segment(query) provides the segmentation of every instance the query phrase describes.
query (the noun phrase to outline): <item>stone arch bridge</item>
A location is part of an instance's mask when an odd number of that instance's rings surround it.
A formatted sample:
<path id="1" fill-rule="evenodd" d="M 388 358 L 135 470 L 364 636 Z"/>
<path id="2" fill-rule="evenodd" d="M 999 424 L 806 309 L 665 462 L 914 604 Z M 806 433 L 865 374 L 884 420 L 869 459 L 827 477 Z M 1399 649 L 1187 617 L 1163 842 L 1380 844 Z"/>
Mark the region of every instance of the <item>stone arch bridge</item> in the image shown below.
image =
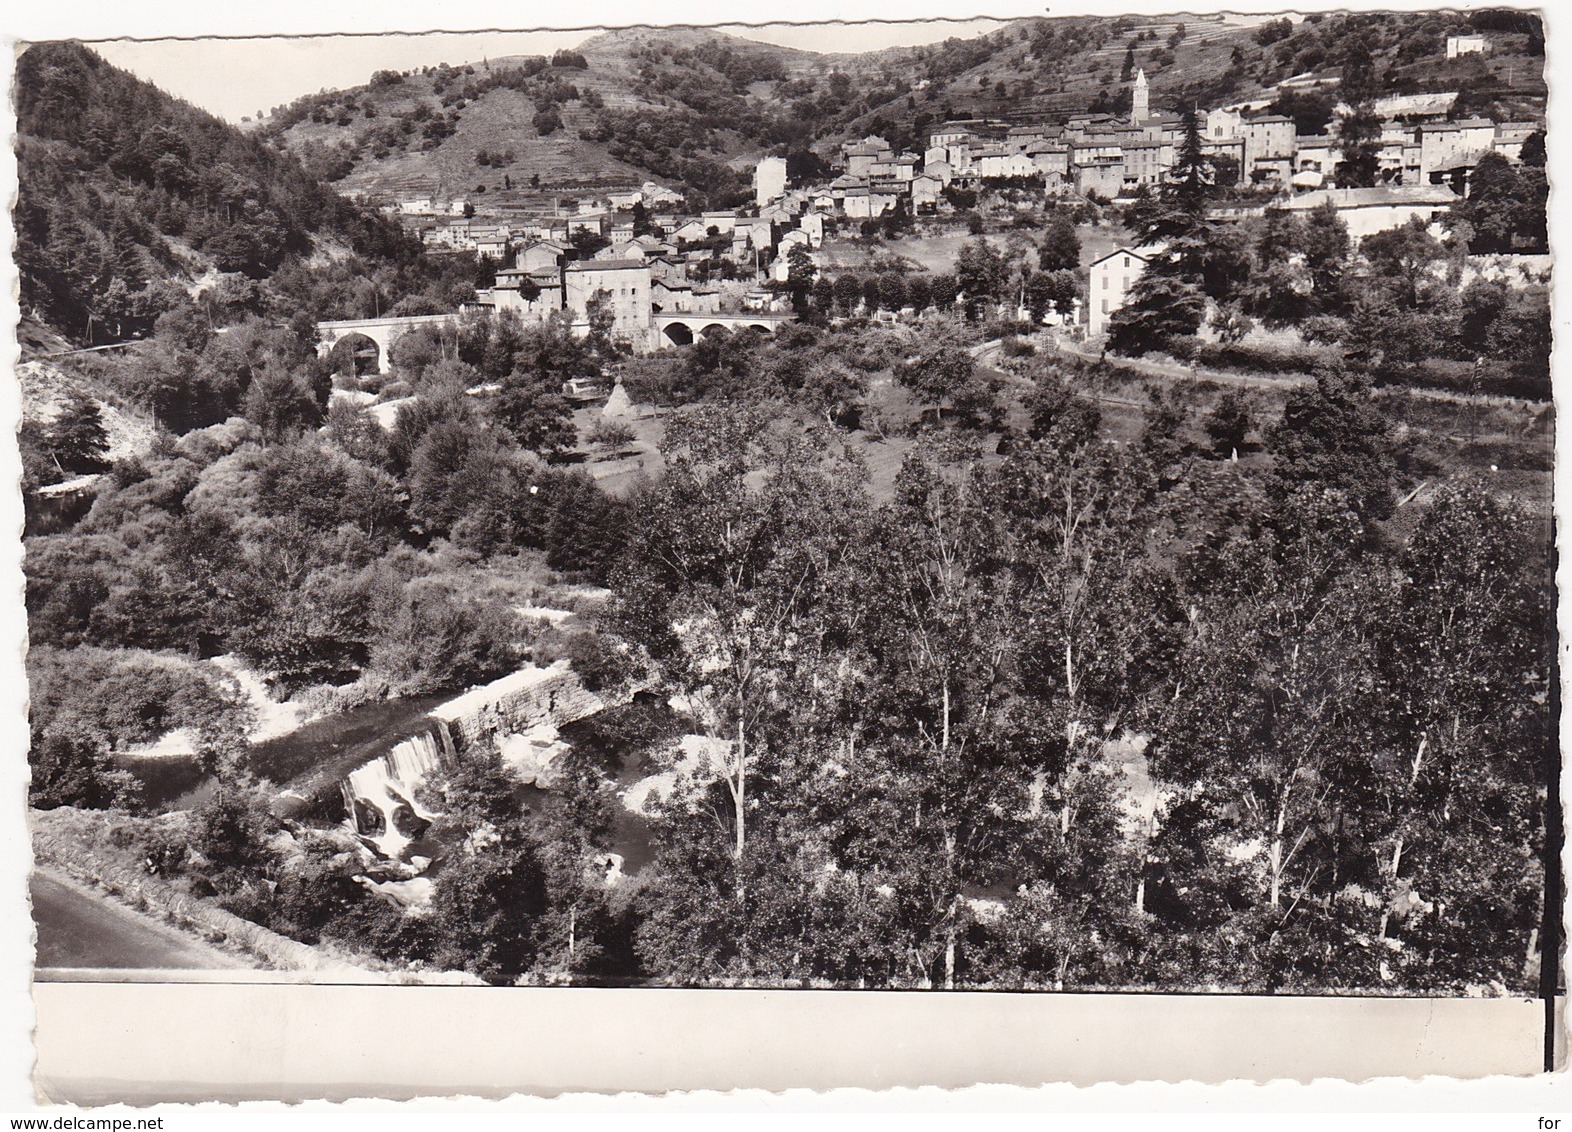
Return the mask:
<path id="1" fill-rule="evenodd" d="M 442 324 L 454 318 L 451 314 L 319 322 L 317 326 L 319 356 L 326 358 L 352 352 L 357 373 L 388 373 L 388 353 L 394 341 L 403 334 L 420 326 Z M 719 330 L 732 331 L 744 328 L 771 334 L 784 323 L 795 321 L 796 315 L 790 312 L 659 312 L 652 316 L 653 333 L 648 338 L 655 349 L 676 345 L 687 345 L 706 334 Z"/>
<path id="2" fill-rule="evenodd" d="M 746 328 L 765 333 L 772 333 L 782 324 L 796 320 L 796 314 L 789 312 L 708 312 L 674 311 L 656 313 L 653 317 L 655 331 L 654 338 L 657 348 L 690 344 L 699 337 L 716 330 L 733 331 Z"/>
<path id="3" fill-rule="evenodd" d="M 440 324 L 456 319 L 453 315 L 432 315 L 319 322 L 317 326 L 319 357 L 327 358 L 345 351 L 354 352 L 357 373 L 388 373 L 388 353 L 394 341 L 403 334 L 419 326 Z"/>

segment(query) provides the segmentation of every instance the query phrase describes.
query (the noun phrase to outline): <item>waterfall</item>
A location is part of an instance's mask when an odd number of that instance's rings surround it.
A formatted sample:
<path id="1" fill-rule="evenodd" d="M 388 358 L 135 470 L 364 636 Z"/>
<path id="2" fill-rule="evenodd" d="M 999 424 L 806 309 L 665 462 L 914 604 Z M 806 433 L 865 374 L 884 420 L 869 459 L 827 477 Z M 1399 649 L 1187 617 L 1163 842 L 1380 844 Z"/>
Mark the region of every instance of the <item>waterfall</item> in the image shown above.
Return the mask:
<path id="1" fill-rule="evenodd" d="M 431 729 L 418 735 L 399 742 L 383 759 L 391 780 L 403 787 L 401 793 L 406 797 L 413 813 L 423 821 L 429 822 L 437 816 L 425 810 L 414 801 L 414 790 L 425 782 L 428 774 L 440 767 L 442 754 L 438 739 Z"/>
<path id="2" fill-rule="evenodd" d="M 423 731 L 399 740 L 386 753 L 351 772 L 341 784 L 348 815 L 346 825 L 387 858 L 400 858 L 414 839 L 398 826 L 400 814 L 409 828 L 430 824 L 438 816 L 418 804 L 415 794 L 433 772 L 456 757 L 458 750 L 482 741 L 495 743 L 523 780 L 546 788 L 553 779 L 551 761 L 566 748 L 557 738 L 556 725 L 584 718 L 605 708 L 604 700 L 585 690 L 565 659 L 546 667 L 530 665 L 490 683 L 472 688 L 431 710 Z M 381 831 L 372 835 L 370 814 L 380 814 Z"/>
<path id="3" fill-rule="evenodd" d="M 445 725 L 436 722 L 425 731 L 400 741 L 387 753 L 350 772 L 342 786 L 348 812 L 348 825 L 373 845 L 383 857 L 399 858 L 413 839 L 401 829 L 397 820 L 400 811 L 406 811 L 423 826 L 429 824 L 438 817 L 416 801 L 416 792 L 425 782 L 429 773 L 440 768 L 444 752 L 452 753 L 453 745 Z M 367 836 L 361 822 L 361 806 L 376 811 L 381 817 L 381 832 L 374 836 Z"/>

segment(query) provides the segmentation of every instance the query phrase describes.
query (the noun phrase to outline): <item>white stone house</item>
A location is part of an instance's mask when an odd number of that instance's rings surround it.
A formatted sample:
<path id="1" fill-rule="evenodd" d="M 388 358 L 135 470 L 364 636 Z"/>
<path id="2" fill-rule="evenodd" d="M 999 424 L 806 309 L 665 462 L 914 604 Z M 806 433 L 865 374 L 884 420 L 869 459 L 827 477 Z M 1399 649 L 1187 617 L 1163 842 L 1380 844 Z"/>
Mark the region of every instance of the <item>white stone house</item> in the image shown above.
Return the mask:
<path id="1" fill-rule="evenodd" d="M 1091 264 L 1089 268 L 1089 304 L 1087 308 L 1087 331 L 1089 337 L 1099 337 L 1107 332 L 1111 316 L 1124 305 L 1135 283 L 1144 272 L 1155 249 L 1136 249 L 1119 246 Z"/>
<path id="2" fill-rule="evenodd" d="M 611 335 L 642 347 L 647 343 L 652 325 L 652 274 L 647 264 L 638 260 L 597 260 L 572 263 L 563 271 L 565 308 L 575 315 L 575 328 L 588 331 L 588 303 L 598 295 L 603 295 L 612 313 Z"/>
<path id="3" fill-rule="evenodd" d="M 1326 189 L 1303 193 L 1291 198 L 1282 205 L 1285 210 L 1300 213 L 1307 212 L 1330 202 L 1347 227 L 1351 238 L 1357 240 L 1369 235 L 1403 226 L 1417 217 L 1428 225 L 1438 224 L 1447 210 L 1460 199 L 1446 186 L 1422 185 L 1391 185 L 1368 188 Z"/>
<path id="4" fill-rule="evenodd" d="M 910 183 L 913 209 L 929 206 L 936 206 L 945 185 L 940 179 L 925 172 Z"/>
<path id="5" fill-rule="evenodd" d="M 948 161 L 941 160 L 928 163 L 923 170 L 924 175 L 937 178 L 943 186 L 947 186 L 953 182 L 955 171 Z"/>
<path id="6" fill-rule="evenodd" d="M 1446 44 L 1446 59 L 1452 59 L 1471 54 L 1486 54 L 1489 49 L 1489 41 L 1483 36 L 1457 36 L 1448 36 Z"/>
<path id="7" fill-rule="evenodd" d="M 673 229 L 670 234 L 672 240 L 691 242 L 702 240 L 708 236 L 708 230 L 702 220 L 692 219 L 684 222 Z"/>
<path id="8" fill-rule="evenodd" d="M 808 236 L 809 247 L 816 250 L 822 246 L 824 234 L 824 216 L 815 209 L 802 214 L 797 227 Z"/>

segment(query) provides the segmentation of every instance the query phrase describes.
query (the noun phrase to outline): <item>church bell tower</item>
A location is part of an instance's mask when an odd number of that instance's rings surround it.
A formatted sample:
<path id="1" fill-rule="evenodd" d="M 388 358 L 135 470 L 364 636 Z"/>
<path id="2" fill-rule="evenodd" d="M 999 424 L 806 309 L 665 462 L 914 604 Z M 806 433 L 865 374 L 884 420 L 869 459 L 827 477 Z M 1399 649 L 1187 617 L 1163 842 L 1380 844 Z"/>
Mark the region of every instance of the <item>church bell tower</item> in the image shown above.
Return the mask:
<path id="1" fill-rule="evenodd" d="M 1140 69 L 1137 73 L 1133 88 L 1131 118 L 1131 124 L 1137 126 L 1143 125 L 1149 115 L 1149 85 L 1144 74 L 1144 69 Z"/>

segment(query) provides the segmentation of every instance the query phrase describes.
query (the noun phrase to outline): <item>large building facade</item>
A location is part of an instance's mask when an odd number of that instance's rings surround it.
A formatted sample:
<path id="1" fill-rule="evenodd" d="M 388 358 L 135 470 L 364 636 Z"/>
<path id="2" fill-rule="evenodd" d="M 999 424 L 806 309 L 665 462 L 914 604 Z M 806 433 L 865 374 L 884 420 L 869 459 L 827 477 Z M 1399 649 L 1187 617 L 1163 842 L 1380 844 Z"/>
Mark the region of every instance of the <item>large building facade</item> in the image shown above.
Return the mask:
<path id="1" fill-rule="evenodd" d="M 754 175 L 755 199 L 757 206 L 762 207 L 777 199 L 785 193 L 787 181 L 787 164 L 785 159 L 780 157 L 764 157 L 757 163 Z"/>
<path id="2" fill-rule="evenodd" d="M 1120 247 L 1093 262 L 1089 268 L 1089 300 L 1087 308 L 1087 329 L 1089 337 L 1098 337 L 1106 333 L 1112 315 L 1124 305 L 1136 282 L 1144 272 L 1149 261 L 1150 251 L 1142 251 L 1127 247 Z"/>
<path id="3" fill-rule="evenodd" d="M 652 274 L 648 264 L 638 260 L 591 260 L 569 264 L 564 271 L 564 306 L 574 317 L 575 326 L 589 327 L 590 304 L 598 299 L 606 304 L 612 316 L 610 334 L 612 338 L 628 342 L 638 348 L 645 348 L 652 321 Z"/>

